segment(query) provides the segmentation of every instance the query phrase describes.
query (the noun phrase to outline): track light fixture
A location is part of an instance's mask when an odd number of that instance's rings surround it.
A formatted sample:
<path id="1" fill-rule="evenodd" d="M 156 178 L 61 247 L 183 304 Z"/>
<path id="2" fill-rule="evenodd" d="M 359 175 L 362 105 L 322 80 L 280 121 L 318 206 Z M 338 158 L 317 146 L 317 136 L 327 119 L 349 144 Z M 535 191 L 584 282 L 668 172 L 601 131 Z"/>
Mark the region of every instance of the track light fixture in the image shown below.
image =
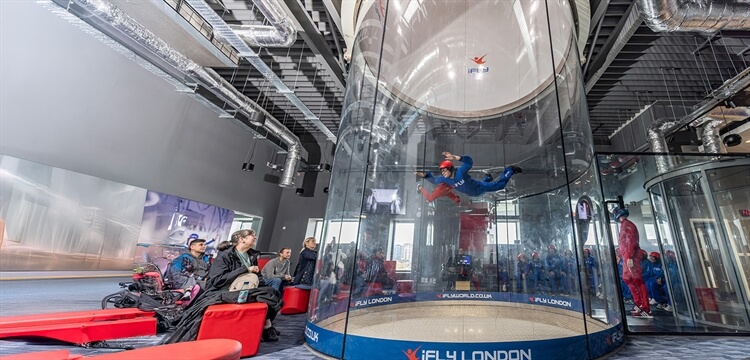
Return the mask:
<path id="1" fill-rule="evenodd" d="M 256 111 L 248 115 L 248 121 L 252 124 L 258 126 L 262 126 L 265 124 L 266 116 L 263 112 L 259 111 Z"/>

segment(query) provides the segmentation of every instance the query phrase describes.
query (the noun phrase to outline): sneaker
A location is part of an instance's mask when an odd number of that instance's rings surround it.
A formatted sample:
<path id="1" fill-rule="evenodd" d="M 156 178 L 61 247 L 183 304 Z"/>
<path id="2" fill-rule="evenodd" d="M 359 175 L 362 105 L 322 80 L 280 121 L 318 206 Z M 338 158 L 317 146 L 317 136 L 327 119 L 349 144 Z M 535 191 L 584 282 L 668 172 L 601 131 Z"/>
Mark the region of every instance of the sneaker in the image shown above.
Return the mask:
<path id="1" fill-rule="evenodd" d="M 672 312 L 673 309 L 672 309 L 671 305 L 667 304 L 665 305 L 667 306 L 662 307 L 662 309 L 668 312 Z"/>
<path id="2" fill-rule="evenodd" d="M 659 309 L 664 309 L 664 308 L 666 304 L 659 304 L 655 306 Z"/>
<path id="3" fill-rule="evenodd" d="M 278 338 L 278 336 L 281 336 L 281 332 L 276 329 L 275 326 L 271 325 L 273 326 L 269 329 L 272 329 Z"/>
<path id="4" fill-rule="evenodd" d="M 652 305 L 656 305 L 657 303 L 658 302 L 654 299 L 652 297 L 649 301 L 649 304 Z"/>
<path id="5" fill-rule="evenodd" d="M 652 314 L 650 312 L 642 311 L 640 312 L 635 312 L 631 313 L 631 316 L 640 318 L 644 318 L 648 319 L 653 318 Z"/>
<path id="6" fill-rule="evenodd" d="M 417 185 L 417 191 L 420 191 L 421 193 L 422 186 L 419 182 Z"/>
<path id="7" fill-rule="evenodd" d="M 276 335 L 275 331 L 272 326 L 271 328 L 265 329 L 262 331 L 262 335 L 261 339 L 265 342 L 274 342 L 279 341 L 279 337 Z"/>
<path id="8" fill-rule="evenodd" d="M 512 166 L 508 166 L 513 172 L 515 174 L 519 174 L 523 172 L 522 168 L 519 168 L 521 167 L 510 165 Z"/>
<path id="9" fill-rule="evenodd" d="M 597 292 L 596 295 L 597 298 L 602 299 L 604 298 L 603 294 L 601 292 Z"/>

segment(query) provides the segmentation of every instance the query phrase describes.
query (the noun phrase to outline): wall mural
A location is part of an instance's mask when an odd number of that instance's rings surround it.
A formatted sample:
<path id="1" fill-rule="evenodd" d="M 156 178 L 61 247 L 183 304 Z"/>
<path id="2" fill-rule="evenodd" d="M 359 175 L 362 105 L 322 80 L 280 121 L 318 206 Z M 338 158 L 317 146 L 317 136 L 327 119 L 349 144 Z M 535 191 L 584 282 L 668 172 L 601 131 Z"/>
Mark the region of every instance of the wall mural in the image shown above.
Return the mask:
<path id="1" fill-rule="evenodd" d="M 164 257 L 170 259 L 178 255 L 186 249 L 188 243 L 191 238 L 199 238 L 207 240 L 207 252 L 215 251 L 217 244 L 228 239 L 234 215 L 232 210 L 149 190 L 146 195 L 146 200 L 144 205 L 143 218 L 134 263 L 140 263 L 147 262 L 159 257 Z"/>

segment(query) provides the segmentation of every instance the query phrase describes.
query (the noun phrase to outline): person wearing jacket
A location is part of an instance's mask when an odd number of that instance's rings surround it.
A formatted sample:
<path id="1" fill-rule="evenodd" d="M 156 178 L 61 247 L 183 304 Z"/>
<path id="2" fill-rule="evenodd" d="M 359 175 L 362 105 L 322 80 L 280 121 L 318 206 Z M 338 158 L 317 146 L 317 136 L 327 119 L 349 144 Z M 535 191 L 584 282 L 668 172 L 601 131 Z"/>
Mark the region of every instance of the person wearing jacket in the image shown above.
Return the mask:
<path id="1" fill-rule="evenodd" d="M 670 304 L 667 287 L 659 252 L 650 252 L 648 259 L 647 271 L 644 271 L 643 277 L 647 287 L 651 300 L 650 305 L 656 305 L 660 309 L 671 312 L 672 308 Z"/>
<path id="2" fill-rule="evenodd" d="M 628 219 L 629 211 L 623 208 L 615 208 L 613 214 L 616 222 L 621 224 L 618 240 L 620 255 L 623 260 L 623 279 L 632 294 L 635 305 L 631 312 L 632 316 L 647 318 L 651 318 L 649 301 L 647 289 L 642 277 L 641 258 L 641 249 L 639 245 L 639 235 L 636 225 Z"/>
<path id="3" fill-rule="evenodd" d="M 523 172 L 521 168 L 516 166 L 507 166 L 499 178 L 495 181 L 479 181 L 474 179 L 469 175 L 469 171 L 473 165 L 473 161 L 471 157 L 467 155 L 461 156 L 454 155 L 449 152 L 443 152 L 445 159 L 440 165 L 441 176 L 434 177 L 430 172 L 421 173 L 420 171 L 417 175 L 436 185 L 445 184 L 458 191 L 470 196 L 479 196 L 487 192 L 492 192 L 504 189 L 507 183 L 514 174 Z M 463 164 L 456 170 L 452 161 L 461 161 Z"/>
<path id="4" fill-rule="evenodd" d="M 194 285 L 198 284 L 203 290 L 206 286 L 206 281 L 210 260 L 209 255 L 205 254 L 206 246 L 206 239 L 193 238 L 189 241 L 188 252 L 181 254 L 170 262 L 166 275 L 166 280 L 172 289 L 192 289 Z"/>
<path id="5" fill-rule="evenodd" d="M 303 247 L 300 253 L 299 260 L 295 271 L 293 284 L 297 287 L 311 289 L 313 283 L 313 279 L 318 253 L 315 249 L 316 247 L 316 239 L 313 237 L 306 237 L 302 243 Z"/>
<path id="6" fill-rule="evenodd" d="M 257 274 L 259 281 L 259 287 L 266 286 L 264 282 L 258 262 L 261 252 L 253 249 L 257 240 L 257 236 L 253 230 L 243 229 L 233 233 L 231 237 L 231 247 L 221 249 L 210 269 L 207 284 L 207 292 L 228 291 L 233 282 L 240 276 L 245 274 L 252 273 Z M 279 332 L 273 327 L 272 322 L 278 314 L 269 307 L 266 316 L 266 320 L 262 334 L 262 339 L 267 342 L 278 341 Z"/>

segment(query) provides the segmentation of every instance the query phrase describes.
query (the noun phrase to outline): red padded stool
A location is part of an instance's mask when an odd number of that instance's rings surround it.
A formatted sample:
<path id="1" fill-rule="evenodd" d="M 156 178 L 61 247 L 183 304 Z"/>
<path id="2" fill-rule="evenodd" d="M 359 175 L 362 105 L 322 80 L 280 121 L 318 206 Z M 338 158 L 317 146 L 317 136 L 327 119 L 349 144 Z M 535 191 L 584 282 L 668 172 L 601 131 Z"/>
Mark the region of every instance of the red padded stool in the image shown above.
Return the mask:
<path id="1" fill-rule="evenodd" d="M 398 280 L 396 283 L 396 289 L 398 294 L 405 294 L 412 293 L 413 291 L 413 280 Z"/>
<path id="2" fill-rule="evenodd" d="M 173 359 L 227 360 L 239 360 L 243 347 L 238 341 L 226 339 L 213 339 L 207 340 L 192 341 L 142 348 L 114 353 L 93 356 L 82 358 L 84 359 L 111 360 L 150 359 L 166 358 Z"/>
<path id="3" fill-rule="evenodd" d="M 382 283 L 373 282 L 368 284 L 367 284 L 366 288 L 362 297 L 369 297 L 377 295 L 382 295 Z"/>
<path id="4" fill-rule="evenodd" d="M 296 287 L 288 287 L 284 289 L 283 300 L 284 304 L 280 312 L 286 315 L 303 313 L 307 312 L 310 294 L 310 290 L 301 289 Z"/>
<path id="5" fill-rule="evenodd" d="M 252 356 L 257 354 L 265 321 L 267 309 L 267 304 L 259 302 L 254 303 L 236 304 L 228 304 L 212 305 L 208 307 L 204 314 L 196 340 L 213 339 L 232 339 L 240 342 L 242 346 L 241 353 L 241 357 Z M 193 358 L 197 359 L 202 357 L 191 356 L 187 358 Z M 174 357 L 170 354 L 170 358 L 179 358 Z"/>

